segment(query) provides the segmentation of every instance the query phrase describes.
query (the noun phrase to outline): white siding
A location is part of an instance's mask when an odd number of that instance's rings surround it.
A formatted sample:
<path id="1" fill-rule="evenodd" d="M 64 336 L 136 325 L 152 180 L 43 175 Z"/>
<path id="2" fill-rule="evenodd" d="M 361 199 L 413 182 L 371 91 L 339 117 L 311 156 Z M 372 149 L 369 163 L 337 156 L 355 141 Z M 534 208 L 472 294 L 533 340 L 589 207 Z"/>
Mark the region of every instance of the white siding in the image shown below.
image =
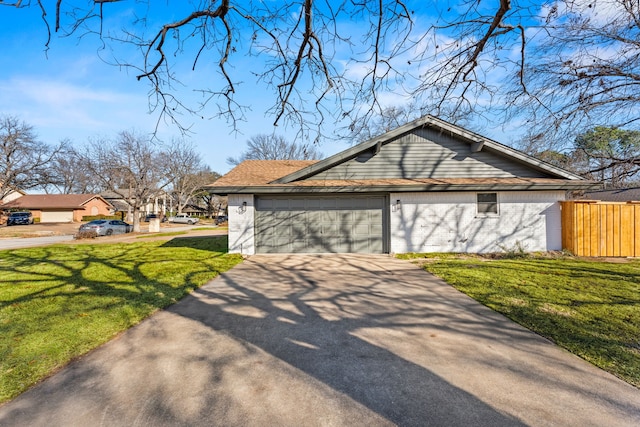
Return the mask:
<path id="1" fill-rule="evenodd" d="M 253 195 L 249 194 L 234 195 L 230 194 L 228 197 L 228 222 L 229 228 L 228 232 L 229 244 L 229 253 L 239 253 L 252 256 L 255 252 L 254 223 L 255 212 Z M 244 202 L 246 202 L 246 208 L 242 207 Z"/>
<path id="2" fill-rule="evenodd" d="M 465 252 L 476 253 L 497 252 L 513 248 L 519 243 L 528 251 L 561 250 L 561 221 L 559 201 L 565 199 L 564 191 L 530 192 L 498 192 L 499 214 L 495 216 L 481 216 L 476 213 L 476 192 L 440 193 L 391 193 L 390 200 L 391 253 L 416 252 Z M 401 207 L 398 211 L 395 206 L 397 200 L 401 200 Z"/>

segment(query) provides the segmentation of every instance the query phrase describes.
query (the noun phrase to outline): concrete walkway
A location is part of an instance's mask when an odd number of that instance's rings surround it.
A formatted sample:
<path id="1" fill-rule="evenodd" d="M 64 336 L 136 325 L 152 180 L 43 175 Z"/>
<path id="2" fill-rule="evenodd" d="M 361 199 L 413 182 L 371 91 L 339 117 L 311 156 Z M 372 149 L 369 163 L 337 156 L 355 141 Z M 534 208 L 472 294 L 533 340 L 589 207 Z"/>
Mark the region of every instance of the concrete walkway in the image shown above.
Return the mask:
<path id="1" fill-rule="evenodd" d="M 73 235 L 57 235 L 55 236 L 34 237 L 28 238 L 4 238 L 0 239 L 0 250 L 15 249 L 39 246 L 43 246 L 65 242 L 71 241 L 74 239 Z"/>
<path id="2" fill-rule="evenodd" d="M 0 426 L 211 426 L 381 426 L 385 425 L 428 426 L 552 426 L 640 426 L 640 391 L 574 356 L 482 306 L 412 264 L 384 256 L 254 256 L 169 309 L 154 316 L 0 408 Z"/>

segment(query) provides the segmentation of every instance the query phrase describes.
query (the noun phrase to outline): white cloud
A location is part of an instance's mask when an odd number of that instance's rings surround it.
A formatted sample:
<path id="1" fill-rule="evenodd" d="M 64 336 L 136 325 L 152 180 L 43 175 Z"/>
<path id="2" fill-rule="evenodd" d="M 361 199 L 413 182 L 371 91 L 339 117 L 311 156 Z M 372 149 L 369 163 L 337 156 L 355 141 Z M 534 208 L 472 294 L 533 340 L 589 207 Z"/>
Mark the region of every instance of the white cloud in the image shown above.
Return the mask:
<path id="1" fill-rule="evenodd" d="M 583 18 L 589 18 L 592 24 L 603 26 L 621 17 L 624 13 L 624 6 L 620 0 L 577 0 L 567 1 L 559 0 L 552 4 L 542 6 L 538 18 L 543 23 L 553 9 L 561 19 L 565 19 L 569 14 L 577 15 Z"/>
<path id="2" fill-rule="evenodd" d="M 145 113 L 146 101 L 144 97 L 130 95 L 125 93 L 76 85 L 63 81 L 24 77 L 19 77 L 0 83 L 0 99 L 3 99 L 3 113 L 17 116 L 34 126 L 44 140 L 68 138 L 74 139 L 78 136 L 85 138 L 90 135 L 109 133 L 130 127 L 141 121 L 145 123 L 151 121 L 151 117 Z"/>

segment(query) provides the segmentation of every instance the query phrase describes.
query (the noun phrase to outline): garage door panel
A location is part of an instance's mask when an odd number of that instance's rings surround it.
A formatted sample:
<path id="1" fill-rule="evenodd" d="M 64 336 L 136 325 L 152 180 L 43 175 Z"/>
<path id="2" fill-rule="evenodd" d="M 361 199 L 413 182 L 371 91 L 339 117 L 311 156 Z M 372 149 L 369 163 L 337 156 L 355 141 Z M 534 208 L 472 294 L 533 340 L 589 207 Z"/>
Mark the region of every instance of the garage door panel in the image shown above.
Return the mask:
<path id="1" fill-rule="evenodd" d="M 370 233 L 374 235 L 377 235 L 382 236 L 383 232 L 383 228 L 382 225 L 380 225 L 372 224 Z"/>
<path id="2" fill-rule="evenodd" d="M 338 224 L 332 223 L 325 223 L 321 224 L 320 229 L 321 235 L 325 235 L 327 237 L 334 236 L 338 236 L 341 234 L 340 231 Z M 323 236 L 318 236 L 321 237 Z"/>
<path id="3" fill-rule="evenodd" d="M 291 242 L 291 246 L 294 252 L 297 252 L 303 250 L 307 247 L 307 240 L 305 239 L 293 239 Z"/>
<path id="4" fill-rule="evenodd" d="M 356 224 L 353 228 L 353 233 L 356 235 L 363 235 L 367 236 L 372 233 L 371 232 L 371 228 L 369 224 Z"/>
<path id="5" fill-rule="evenodd" d="M 275 210 L 273 214 L 276 221 L 289 220 L 293 213 L 289 211 L 279 210 Z"/>
<path id="6" fill-rule="evenodd" d="M 324 211 L 320 212 L 322 219 L 320 219 L 324 222 L 333 221 L 337 221 L 338 219 L 338 212 L 334 210 L 330 210 L 328 211 Z"/>
<path id="7" fill-rule="evenodd" d="M 73 222 L 73 211 L 41 211 L 41 215 L 40 220 L 41 223 L 57 223 L 55 222 L 68 223 Z"/>
<path id="8" fill-rule="evenodd" d="M 316 223 L 322 222 L 325 218 L 324 212 L 321 212 L 316 210 L 314 211 L 308 211 L 307 214 L 308 221 Z"/>
<path id="9" fill-rule="evenodd" d="M 277 197 L 256 198 L 256 224 L 255 228 L 257 251 L 261 253 L 288 253 L 295 252 L 304 253 L 349 252 L 382 253 L 384 249 L 384 241 L 383 210 L 385 205 L 383 196 L 363 197 Z"/>

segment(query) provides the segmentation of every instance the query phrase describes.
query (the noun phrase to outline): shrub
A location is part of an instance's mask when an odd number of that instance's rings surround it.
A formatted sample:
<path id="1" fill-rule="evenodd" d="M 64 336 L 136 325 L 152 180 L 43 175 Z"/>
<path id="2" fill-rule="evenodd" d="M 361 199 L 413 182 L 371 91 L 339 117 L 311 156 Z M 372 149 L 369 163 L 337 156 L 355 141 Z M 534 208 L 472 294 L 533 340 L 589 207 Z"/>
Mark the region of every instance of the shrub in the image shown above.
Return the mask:
<path id="1" fill-rule="evenodd" d="M 93 216 L 84 216 L 82 217 L 82 221 L 105 220 L 104 219 L 110 220 L 108 219 L 121 219 L 119 215 L 95 215 Z"/>
<path id="2" fill-rule="evenodd" d="M 515 244 L 511 246 L 503 245 L 499 245 L 499 248 L 505 253 L 500 254 L 499 258 L 506 259 L 519 259 L 526 258 L 530 257 L 530 253 L 526 249 L 526 244 L 524 244 L 518 240 Z"/>
<path id="3" fill-rule="evenodd" d="M 97 235 L 96 231 L 92 230 L 85 230 L 83 231 L 78 231 L 74 236 L 74 238 L 78 240 L 81 239 L 92 239 L 97 237 Z"/>

